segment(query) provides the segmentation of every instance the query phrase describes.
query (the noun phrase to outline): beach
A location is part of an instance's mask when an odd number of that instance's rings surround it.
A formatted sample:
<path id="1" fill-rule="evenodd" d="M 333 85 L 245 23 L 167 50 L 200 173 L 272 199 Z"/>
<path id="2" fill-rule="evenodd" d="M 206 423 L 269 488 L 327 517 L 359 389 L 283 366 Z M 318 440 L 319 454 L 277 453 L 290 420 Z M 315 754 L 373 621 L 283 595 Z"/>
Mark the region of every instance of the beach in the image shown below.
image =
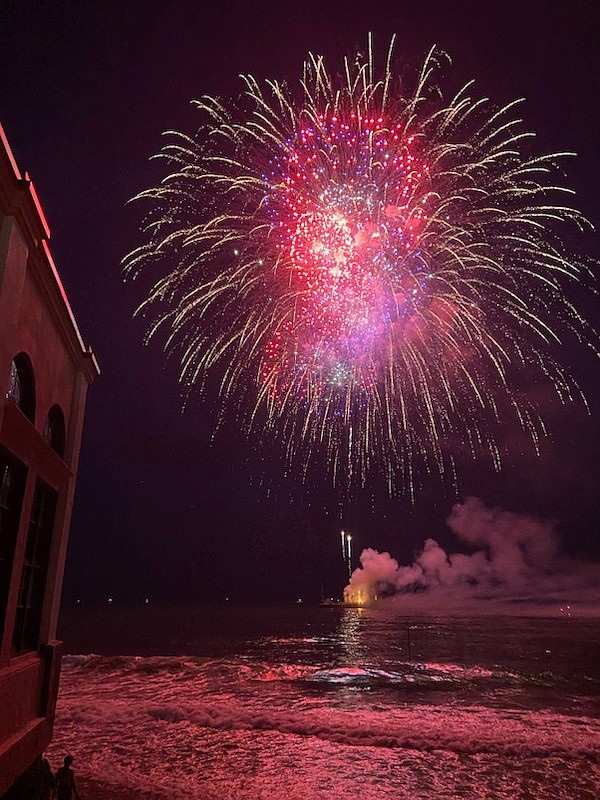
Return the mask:
<path id="1" fill-rule="evenodd" d="M 524 618 L 482 619 L 427 617 L 409 619 L 393 609 L 241 608 L 208 607 L 192 609 L 114 608 L 76 611 L 65 616 L 65 639 L 75 644 L 78 625 L 83 646 L 96 630 L 97 653 L 71 653 L 64 660 L 54 740 L 47 754 L 55 767 L 67 751 L 73 754 L 83 797 L 89 800 L 198 797 L 208 800 L 301 800 L 351 800 L 358 791 L 364 800 L 431 800 L 441 798 L 556 800 L 593 800 L 600 790 L 600 710 L 597 699 L 600 680 L 594 658 L 600 635 L 599 620 Z M 130 653 L 123 652 L 128 637 Z"/>

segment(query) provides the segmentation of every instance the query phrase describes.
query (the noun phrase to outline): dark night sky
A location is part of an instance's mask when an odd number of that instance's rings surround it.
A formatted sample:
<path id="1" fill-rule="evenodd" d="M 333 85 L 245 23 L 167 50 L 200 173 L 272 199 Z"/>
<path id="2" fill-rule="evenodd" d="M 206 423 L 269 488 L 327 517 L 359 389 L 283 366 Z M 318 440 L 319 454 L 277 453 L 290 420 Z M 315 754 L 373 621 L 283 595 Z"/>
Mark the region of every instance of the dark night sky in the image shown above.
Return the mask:
<path id="1" fill-rule="evenodd" d="M 394 31 L 398 33 L 397 57 L 417 65 L 433 42 L 452 54 L 456 84 L 475 77 L 480 91 L 499 103 L 525 95 L 525 120 L 538 135 L 538 151 L 573 149 L 580 155 L 567 171 L 581 209 L 597 225 L 600 221 L 597 145 L 599 129 L 598 52 L 600 8 L 596 2 L 457 2 L 301 3 L 122 0 L 118 2 L 0 0 L 0 117 L 21 169 L 31 173 L 54 234 L 50 245 L 85 339 L 96 351 L 103 373 L 90 392 L 65 587 L 66 598 L 191 599 L 208 595 L 270 598 L 317 597 L 321 589 L 339 591 L 343 577 L 338 551 L 340 519 L 354 532 L 356 545 L 384 548 L 402 560 L 410 559 L 426 535 L 453 544 L 444 522 L 455 497 L 434 478 L 426 479 L 413 508 L 405 499 L 386 500 L 382 492 L 360 494 L 343 504 L 318 475 L 305 491 L 281 475 L 281 465 L 258 454 L 256 445 L 230 424 L 211 448 L 211 408 L 194 403 L 182 416 L 175 364 L 165 364 L 159 344 L 142 347 L 143 324 L 131 318 L 143 287 L 122 281 L 120 259 L 139 242 L 139 210 L 124 204 L 160 174 L 147 158 L 159 149 L 163 129 L 195 130 L 196 117 L 188 101 L 202 94 L 236 95 L 240 71 L 295 80 L 307 51 L 321 52 L 335 69 L 344 54 L 364 45 L 369 28 L 382 50 Z M 584 348 L 570 347 L 564 355 L 589 396 L 591 415 L 549 404 L 542 386 L 539 390 L 552 433 L 539 458 L 517 452 L 500 476 L 477 464 L 464 465 L 460 491 L 515 510 L 556 517 L 568 551 L 599 555 L 598 424 L 600 413 L 598 364 Z M 579 238 L 577 248 L 598 257 L 600 246 L 597 235 Z M 597 301 L 581 297 L 588 318 L 598 317 Z"/>

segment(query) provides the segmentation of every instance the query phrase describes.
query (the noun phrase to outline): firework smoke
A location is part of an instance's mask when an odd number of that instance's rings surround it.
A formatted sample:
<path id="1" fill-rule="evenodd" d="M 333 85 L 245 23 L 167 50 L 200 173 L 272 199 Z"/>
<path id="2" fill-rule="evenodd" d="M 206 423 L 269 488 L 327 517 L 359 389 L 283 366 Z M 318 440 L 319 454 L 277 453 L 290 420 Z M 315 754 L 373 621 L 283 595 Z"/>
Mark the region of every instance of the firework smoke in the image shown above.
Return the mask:
<path id="1" fill-rule="evenodd" d="M 545 432 L 542 420 L 517 386 L 531 380 L 551 381 L 561 402 L 579 394 L 577 386 L 555 357 L 566 335 L 590 341 L 588 328 L 565 293 L 565 287 L 586 278 L 586 266 L 566 255 L 554 230 L 564 221 L 581 227 L 586 221 L 561 198 L 570 192 L 559 184 L 556 162 L 568 154 L 530 155 L 529 134 L 517 116 L 518 101 L 499 109 L 473 96 L 471 82 L 445 102 L 433 81 L 443 58 L 432 49 L 412 87 L 400 85 L 392 66 L 392 44 L 382 76 L 375 75 L 370 38 L 368 56 L 345 61 L 343 78 L 328 73 L 322 57 L 308 56 L 297 92 L 274 80 L 260 83 L 245 75 L 245 93 L 237 104 L 205 96 L 194 103 L 205 122 L 195 136 L 172 132 L 160 155 L 172 170 L 160 185 L 137 196 L 150 205 L 145 227 L 148 240 L 124 259 L 127 273 L 160 275 L 139 310 L 148 319 L 148 338 L 162 331 L 168 350 L 181 358 L 181 381 L 187 391 L 203 389 L 214 374 L 223 400 L 254 429 L 281 440 L 290 463 L 300 451 L 303 474 L 324 453 L 333 479 L 346 486 L 364 482 L 370 473 L 384 475 L 391 493 L 407 487 L 412 495 L 420 471 L 436 470 L 456 481 L 452 442 L 478 457 L 483 451 L 499 470 L 502 453 L 493 435 L 500 422 L 515 422 L 530 436 L 534 449 Z"/>
<path id="2" fill-rule="evenodd" d="M 438 609 L 466 608 L 470 610 L 482 599 L 490 612 L 497 610 L 499 601 L 521 611 L 524 603 L 562 606 L 582 604 L 599 606 L 600 565 L 580 563 L 559 553 L 559 542 L 553 523 L 497 508 L 487 508 L 481 500 L 472 497 L 454 507 L 447 521 L 448 525 L 464 546 L 475 550 L 469 554 L 447 553 L 432 537 L 426 540 L 421 552 L 410 566 L 401 565 L 387 553 L 380 553 L 372 549 L 365 549 L 360 556 L 361 566 L 353 572 L 345 594 L 350 597 L 360 593 L 364 597 L 396 595 L 399 603 L 407 608 Z"/>

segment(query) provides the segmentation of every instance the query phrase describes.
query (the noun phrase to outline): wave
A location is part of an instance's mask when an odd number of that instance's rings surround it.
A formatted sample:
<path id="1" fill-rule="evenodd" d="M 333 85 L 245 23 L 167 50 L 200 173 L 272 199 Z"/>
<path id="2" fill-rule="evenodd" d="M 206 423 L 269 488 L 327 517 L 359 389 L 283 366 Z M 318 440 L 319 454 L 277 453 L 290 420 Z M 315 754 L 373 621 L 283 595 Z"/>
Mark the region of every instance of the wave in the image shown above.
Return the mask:
<path id="1" fill-rule="evenodd" d="M 108 657 L 91 654 L 64 657 L 66 692 L 61 691 L 59 710 L 61 724 L 110 731 L 117 726 L 133 726 L 137 731 L 149 728 L 157 722 L 225 731 L 274 731 L 281 734 L 310 737 L 355 747 L 401 748 L 425 751 L 442 750 L 465 754 L 488 753 L 528 756 L 557 756 L 599 762 L 600 721 L 594 717 L 520 708 L 495 708 L 491 705 L 458 703 L 386 702 L 384 695 L 370 696 L 368 691 L 362 704 L 340 709 L 320 692 L 313 696 L 302 691 L 303 684 L 349 688 L 413 685 L 445 688 L 489 681 L 493 690 L 500 679 L 506 682 L 519 678 L 514 673 L 450 664 L 413 664 L 405 671 L 343 666 L 322 669 L 288 664 L 276 665 L 246 659 L 230 660 L 200 659 L 189 657 Z"/>
<path id="2" fill-rule="evenodd" d="M 600 732 L 599 721 L 588 717 L 577 718 L 545 712 L 497 711 L 481 706 L 458 709 L 416 705 L 390 713 L 378 711 L 374 708 L 357 712 L 340 711 L 332 708 L 282 711 L 263 708 L 249 709 L 243 703 L 221 702 L 217 703 L 171 702 L 138 703 L 106 702 L 101 706 L 94 700 L 67 707 L 63 703 L 60 714 L 60 724 L 94 729 L 98 732 L 114 730 L 125 725 L 134 728 L 137 736 L 157 722 L 178 725 L 183 722 L 189 735 L 189 727 L 228 731 L 268 731 L 303 737 L 311 737 L 348 746 L 379 748 L 397 748 L 422 751 L 448 751 L 458 754 L 491 754 L 526 757 L 556 757 L 600 763 L 597 745 Z"/>
<path id="3" fill-rule="evenodd" d="M 413 686 L 446 688 L 476 681 L 495 679 L 505 680 L 517 677 L 514 673 L 498 672 L 479 667 L 463 667 L 459 665 L 421 664 L 409 664 L 403 671 L 393 670 L 384 670 L 371 668 L 341 667 L 315 671 L 311 677 L 311 681 L 333 684 L 379 686 L 384 685 Z"/>
<path id="4" fill-rule="evenodd" d="M 128 671 L 139 672 L 144 671 L 153 672 L 182 670 L 200 665 L 209 660 L 185 656 L 140 656 L 116 655 L 106 656 L 93 653 L 89 654 L 65 654 L 62 660 L 63 666 L 81 667 L 91 671 Z"/>
<path id="5" fill-rule="evenodd" d="M 224 671 L 236 672 L 245 679 L 252 679 L 260 681 L 278 681 L 311 680 L 317 682 L 343 683 L 376 681 L 392 683 L 438 681 L 459 682 L 497 678 L 517 678 L 516 674 L 507 671 L 493 670 L 478 666 L 466 666 L 454 664 L 407 662 L 402 671 L 339 665 L 321 669 L 312 666 L 284 663 L 274 664 L 249 658 L 235 659 L 216 659 L 187 656 L 104 656 L 96 654 L 68 654 L 63 657 L 63 667 L 82 668 L 89 672 L 156 673 Z"/>
<path id="6" fill-rule="evenodd" d="M 497 667 L 493 669 L 475 665 L 429 662 L 409 662 L 394 665 L 394 669 L 337 665 L 319 668 L 311 665 L 281 662 L 277 664 L 248 657 L 226 659 L 186 656 L 105 656 L 97 654 L 70 654 L 63 657 L 63 670 L 75 674 L 110 674 L 113 681 L 126 683 L 136 680 L 136 676 L 156 676 L 165 682 L 177 675 L 178 681 L 202 685 L 219 684 L 233 689 L 239 684 L 284 683 L 327 689 L 353 687 L 357 689 L 428 690 L 459 692 L 463 690 L 475 689 L 484 692 L 541 687 L 551 690 L 565 684 L 565 677 L 548 671 L 524 674 Z M 579 682 L 579 688 L 584 695 L 592 696 L 600 686 L 597 679 L 584 674 Z M 570 679 L 572 690 L 574 686 L 572 675 Z"/>
<path id="7" fill-rule="evenodd" d="M 282 663 L 277 665 L 248 658 L 230 659 L 216 659 L 205 657 L 181 656 L 104 656 L 97 654 L 66 654 L 62 660 L 63 669 L 74 670 L 80 669 L 88 673 L 109 673 L 129 679 L 135 679 L 135 675 L 172 675 L 177 673 L 192 680 L 203 678 L 210 680 L 244 681 L 249 680 L 269 682 L 305 680 L 315 671 L 311 666 Z"/>

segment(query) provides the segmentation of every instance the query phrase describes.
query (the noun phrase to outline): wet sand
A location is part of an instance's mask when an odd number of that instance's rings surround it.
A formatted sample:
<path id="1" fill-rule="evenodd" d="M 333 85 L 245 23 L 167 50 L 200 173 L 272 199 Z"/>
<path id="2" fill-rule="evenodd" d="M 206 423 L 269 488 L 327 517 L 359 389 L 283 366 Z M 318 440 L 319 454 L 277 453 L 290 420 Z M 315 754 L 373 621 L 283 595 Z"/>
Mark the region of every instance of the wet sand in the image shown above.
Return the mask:
<path id="1" fill-rule="evenodd" d="M 81 800 L 159 800 L 160 795 L 150 795 L 146 792 L 139 792 L 120 788 L 115 788 L 100 781 L 89 779 L 76 775 L 76 781 Z"/>

